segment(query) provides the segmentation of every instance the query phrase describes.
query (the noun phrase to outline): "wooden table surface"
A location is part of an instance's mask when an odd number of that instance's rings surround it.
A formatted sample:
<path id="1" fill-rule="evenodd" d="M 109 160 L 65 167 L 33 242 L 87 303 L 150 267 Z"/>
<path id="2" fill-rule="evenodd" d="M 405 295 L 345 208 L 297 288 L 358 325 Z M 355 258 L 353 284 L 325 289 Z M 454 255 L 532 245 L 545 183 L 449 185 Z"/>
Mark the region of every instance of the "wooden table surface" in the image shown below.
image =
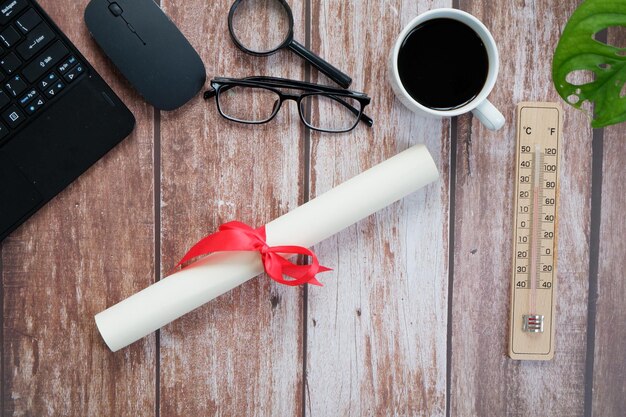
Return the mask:
<path id="1" fill-rule="evenodd" d="M 551 83 L 551 57 L 564 24 L 578 4 L 578 0 L 519 0 L 503 2 L 484 0 L 290 1 L 294 13 L 296 38 L 354 77 L 353 87 L 374 97 L 367 111 L 376 120 L 373 129 L 360 125 L 350 134 L 334 135 L 305 131 L 292 104 L 285 107 L 274 122 L 254 128 L 220 118 L 214 104 L 197 97 L 176 112 L 158 112 L 144 102 L 117 73 L 87 33 L 82 17 L 87 0 L 44 0 L 43 6 L 132 110 L 137 120 L 136 131 L 2 243 L 1 411 L 3 416 L 620 416 L 626 415 L 626 303 L 625 184 L 626 124 L 593 131 L 586 115 L 565 105 L 558 254 L 559 272 L 556 318 L 556 356 L 546 363 L 512 361 L 507 354 L 514 159 L 514 108 L 519 101 L 560 101 Z M 108 351 L 95 326 L 93 315 L 164 277 L 190 245 L 223 223 L 235 219 L 260 226 L 415 143 L 426 143 L 440 168 L 441 180 L 313 247 L 321 260 L 335 271 L 321 275 L 324 287 L 294 288 L 279 285 L 262 275 L 115 354 Z M 490 97 L 506 116 L 506 127 L 491 133 L 469 114 L 452 120 L 427 119 L 414 115 L 395 99 L 386 79 L 387 55 L 398 33 L 415 15 L 436 7 L 457 7 L 478 16 L 492 32 L 501 52 L 500 77 Z M 243 54 L 231 43 L 226 26 L 230 0 L 162 0 L 161 5 L 202 56 L 209 76 L 271 75 L 330 82 L 288 51 L 264 59 Z M 611 30 L 599 36 L 624 47 L 626 38 Z"/>

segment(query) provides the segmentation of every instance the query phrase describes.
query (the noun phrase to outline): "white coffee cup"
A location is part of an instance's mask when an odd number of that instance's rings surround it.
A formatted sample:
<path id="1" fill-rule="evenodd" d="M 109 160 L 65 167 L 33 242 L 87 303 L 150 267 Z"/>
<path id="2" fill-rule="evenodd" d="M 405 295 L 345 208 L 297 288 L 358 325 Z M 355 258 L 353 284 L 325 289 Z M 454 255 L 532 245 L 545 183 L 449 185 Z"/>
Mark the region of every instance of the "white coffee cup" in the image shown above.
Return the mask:
<path id="1" fill-rule="evenodd" d="M 448 8 L 441 8 L 428 11 L 414 18 L 402 31 L 398 37 L 390 55 L 389 80 L 394 91 L 399 100 L 408 108 L 416 113 L 433 117 L 444 117 L 457 116 L 471 111 L 489 130 L 498 130 L 504 125 L 505 119 L 501 112 L 486 99 L 495 84 L 499 68 L 499 54 L 494 39 L 485 25 L 472 15 L 460 10 Z M 441 18 L 453 19 L 463 23 L 474 31 L 481 39 L 486 49 L 488 60 L 488 72 L 485 83 L 479 93 L 471 100 L 462 106 L 448 110 L 440 110 L 427 107 L 421 104 L 412 97 L 404 87 L 399 74 L 398 65 L 398 58 L 401 47 L 404 41 L 414 28 L 427 21 Z"/>

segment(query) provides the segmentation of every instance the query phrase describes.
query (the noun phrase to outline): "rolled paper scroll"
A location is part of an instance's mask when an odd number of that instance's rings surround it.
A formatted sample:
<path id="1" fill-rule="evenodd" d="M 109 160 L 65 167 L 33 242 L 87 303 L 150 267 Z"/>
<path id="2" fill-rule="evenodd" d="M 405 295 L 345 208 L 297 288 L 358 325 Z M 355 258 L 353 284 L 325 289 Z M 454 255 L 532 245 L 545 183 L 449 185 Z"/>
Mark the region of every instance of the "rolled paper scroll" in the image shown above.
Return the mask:
<path id="1" fill-rule="evenodd" d="M 293 245 L 310 247 L 413 192 L 438 179 L 438 170 L 425 145 L 416 145 L 377 165 L 265 225 L 266 238 L 268 246 L 280 246 Z M 260 274 L 265 270 L 259 252 L 219 252 L 207 256 L 111 307 L 95 316 L 97 326 L 105 342 L 112 351 L 116 351 L 138 340 L 187 313 Z"/>

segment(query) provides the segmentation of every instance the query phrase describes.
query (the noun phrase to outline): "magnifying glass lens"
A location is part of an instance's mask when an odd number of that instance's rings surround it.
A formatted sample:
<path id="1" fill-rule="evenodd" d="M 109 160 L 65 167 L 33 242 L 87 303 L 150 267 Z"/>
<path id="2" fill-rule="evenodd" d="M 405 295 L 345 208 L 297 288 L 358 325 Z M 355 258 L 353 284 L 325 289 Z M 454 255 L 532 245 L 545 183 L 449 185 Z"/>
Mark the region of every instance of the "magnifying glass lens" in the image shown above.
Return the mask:
<path id="1" fill-rule="evenodd" d="M 281 2 L 274 0 L 243 0 L 238 6 L 234 12 L 232 23 L 232 27 L 233 35 L 238 39 L 242 46 L 250 51 L 257 53 L 267 53 L 273 51 L 282 45 L 289 35 L 290 27 L 289 14 Z"/>

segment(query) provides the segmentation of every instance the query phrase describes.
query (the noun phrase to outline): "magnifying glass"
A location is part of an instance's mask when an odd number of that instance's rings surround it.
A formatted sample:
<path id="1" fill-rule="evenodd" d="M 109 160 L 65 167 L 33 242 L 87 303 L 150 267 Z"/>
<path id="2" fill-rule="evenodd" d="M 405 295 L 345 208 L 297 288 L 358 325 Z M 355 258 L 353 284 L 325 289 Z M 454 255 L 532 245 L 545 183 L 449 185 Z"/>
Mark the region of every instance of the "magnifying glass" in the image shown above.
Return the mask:
<path id="1" fill-rule="evenodd" d="M 229 11 L 228 22 L 230 34 L 234 42 L 241 51 L 257 56 L 266 56 L 274 53 L 283 48 L 288 48 L 305 59 L 319 70 L 344 88 L 348 88 L 353 80 L 349 76 L 321 58 L 293 39 L 293 27 L 294 23 L 292 11 L 285 0 L 236 0 Z"/>

